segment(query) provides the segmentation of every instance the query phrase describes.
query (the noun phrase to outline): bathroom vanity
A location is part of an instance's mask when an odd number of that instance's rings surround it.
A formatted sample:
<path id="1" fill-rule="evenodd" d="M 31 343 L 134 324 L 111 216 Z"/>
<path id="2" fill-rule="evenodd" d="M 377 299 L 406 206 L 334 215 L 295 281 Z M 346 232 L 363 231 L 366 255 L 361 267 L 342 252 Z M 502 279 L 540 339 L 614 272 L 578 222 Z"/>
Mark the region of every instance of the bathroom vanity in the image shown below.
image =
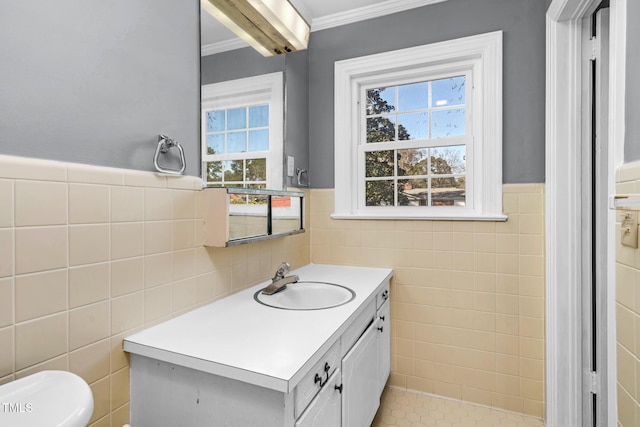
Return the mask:
<path id="1" fill-rule="evenodd" d="M 266 282 L 126 338 L 123 348 L 131 354 L 131 426 L 293 426 L 362 427 L 370 425 L 379 405 L 379 399 L 390 372 L 389 284 L 393 273 L 390 269 L 311 264 L 291 272 L 299 276 L 300 282 L 287 287 L 303 286 L 305 281 L 340 285 L 353 291 L 354 297 L 341 305 L 325 309 L 285 309 L 268 306 L 258 301 L 257 293 L 271 282 Z"/>

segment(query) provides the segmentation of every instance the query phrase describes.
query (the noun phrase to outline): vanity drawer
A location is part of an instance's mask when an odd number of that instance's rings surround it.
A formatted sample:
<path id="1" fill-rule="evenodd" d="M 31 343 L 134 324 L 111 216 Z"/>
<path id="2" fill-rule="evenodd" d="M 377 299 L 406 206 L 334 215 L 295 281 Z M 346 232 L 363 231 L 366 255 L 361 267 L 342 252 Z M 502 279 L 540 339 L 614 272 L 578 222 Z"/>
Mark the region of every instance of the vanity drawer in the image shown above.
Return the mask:
<path id="1" fill-rule="evenodd" d="M 329 378 L 340 364 L 340 341 L 338 340 L 313 367 L 309 372 L 296 387 L 294 391 L 294 396 L 295 418 L 297 419 L 303 412 L 316 395 L 325 385 Z"/>
<path id="2" fill-rule="evenodd" d="M 344 333 L 341 339 L 342 343 L 342 355 L 346 354 L 353 346 L 366 330 L 370 323 L 373 321 L 376 314 L 376 305 L 375 301 L 371 301 L 365 308 L 361 314 L 356 318 Z"/>
<path id="3" fill-rule="evenodd" d="M 377 305 L 377 309 L 378 309 L 382 306 L 385 301 L 389 299 L 390 294 L 389 293 L 389 282 L 387 281 L 382 289 L 377 293 L 376 297 Z"/>

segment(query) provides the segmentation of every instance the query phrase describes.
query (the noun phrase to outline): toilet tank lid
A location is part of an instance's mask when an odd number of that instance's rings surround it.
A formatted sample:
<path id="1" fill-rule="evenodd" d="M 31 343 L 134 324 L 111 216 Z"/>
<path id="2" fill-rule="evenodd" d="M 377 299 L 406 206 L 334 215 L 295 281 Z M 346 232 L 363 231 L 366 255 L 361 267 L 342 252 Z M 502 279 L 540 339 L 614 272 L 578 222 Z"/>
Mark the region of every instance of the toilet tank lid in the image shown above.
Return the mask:
<path id="1" fill-rule="evenodd" d="M 93 412 L 93 396 L 90 388 L 84 380 L 74 373 L 63 371 L 48 370 L 39 372 L 0 386 L 0 425 L 23 426 L 54 426 L 67 427 L 86 426 Z"/>

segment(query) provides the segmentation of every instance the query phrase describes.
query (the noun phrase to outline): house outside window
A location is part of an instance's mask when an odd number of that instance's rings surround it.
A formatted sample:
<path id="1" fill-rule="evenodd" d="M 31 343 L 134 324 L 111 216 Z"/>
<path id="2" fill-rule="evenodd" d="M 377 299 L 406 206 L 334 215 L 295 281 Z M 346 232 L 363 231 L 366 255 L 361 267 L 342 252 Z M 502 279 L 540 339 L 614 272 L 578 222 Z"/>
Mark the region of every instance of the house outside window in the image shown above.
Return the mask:
<path id="1" fill-rule="evenodd" d="M 225 186 L 230 187 L 283 189 L 283 167 L 282 163 L 283 141 L 283 77 L 281 72 L 271 74 L 202 86 L 202 175 L 205 185 L 210 187 Z"/>
<path id="2" fill-rule="evenodd" d="M 505 220 L 502 210 L 502 124 L 501 120 L 502 82 L 502 32 L 487 34 L 336 62 L 335 71 L 335 208 L 334 218 L 386 218 L 467 219 Z"/>

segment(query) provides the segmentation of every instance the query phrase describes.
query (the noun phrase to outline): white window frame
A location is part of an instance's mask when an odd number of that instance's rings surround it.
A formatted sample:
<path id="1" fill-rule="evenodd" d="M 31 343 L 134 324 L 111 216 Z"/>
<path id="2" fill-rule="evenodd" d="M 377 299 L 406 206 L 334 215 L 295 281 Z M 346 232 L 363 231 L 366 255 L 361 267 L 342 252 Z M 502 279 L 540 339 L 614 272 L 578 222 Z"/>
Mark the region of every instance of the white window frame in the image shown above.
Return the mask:
<path id="1" fill-rule="evenodd" d="M 335 209 L 333 219 L 449 219 L 472 220 L 507 220 L 502 211 L 502 30 L 479 35 L 340 61 L 335 62 Z M 362 130 L 362 111 L 359 102 L 363 88 L 390 81 L 402 82 L 423 75 L 427 81 L 434 75 L 459 75 L 461 71 L 470 71 L 473 78 L 473 96 L 468 102 L 472 119 L 473 147 L 467 154 L 467 188 L 467 207 L 366 207 L 361 192 L 364 178 L 359 161 L 359 146 Z"/>
<path id="2" fill-rule="evenodd" d="M 284 95 L 283 72 L 278 72 L 258 76 L 221 82 L 202 86 L 201 91 L 201 110 L 202 114 L 201 127 L 201 146 L 203 187 L 207 185 L 206 168 L 206 161 L 212 161 L 248 159 L 259 157 L 267 159 L 266 181 L 267 188 L 274 189 L 283 189 L 284 181 L 283 173 L 284 117 Z M 218 109 L 231 109 L 262 104 L 269 104 L 269 150 L 260 152 L 235 153 L 228 155 L 222 154 L 213 156 L 208 154 L 206 136 L 207 122 L 206 111 Z"/>

